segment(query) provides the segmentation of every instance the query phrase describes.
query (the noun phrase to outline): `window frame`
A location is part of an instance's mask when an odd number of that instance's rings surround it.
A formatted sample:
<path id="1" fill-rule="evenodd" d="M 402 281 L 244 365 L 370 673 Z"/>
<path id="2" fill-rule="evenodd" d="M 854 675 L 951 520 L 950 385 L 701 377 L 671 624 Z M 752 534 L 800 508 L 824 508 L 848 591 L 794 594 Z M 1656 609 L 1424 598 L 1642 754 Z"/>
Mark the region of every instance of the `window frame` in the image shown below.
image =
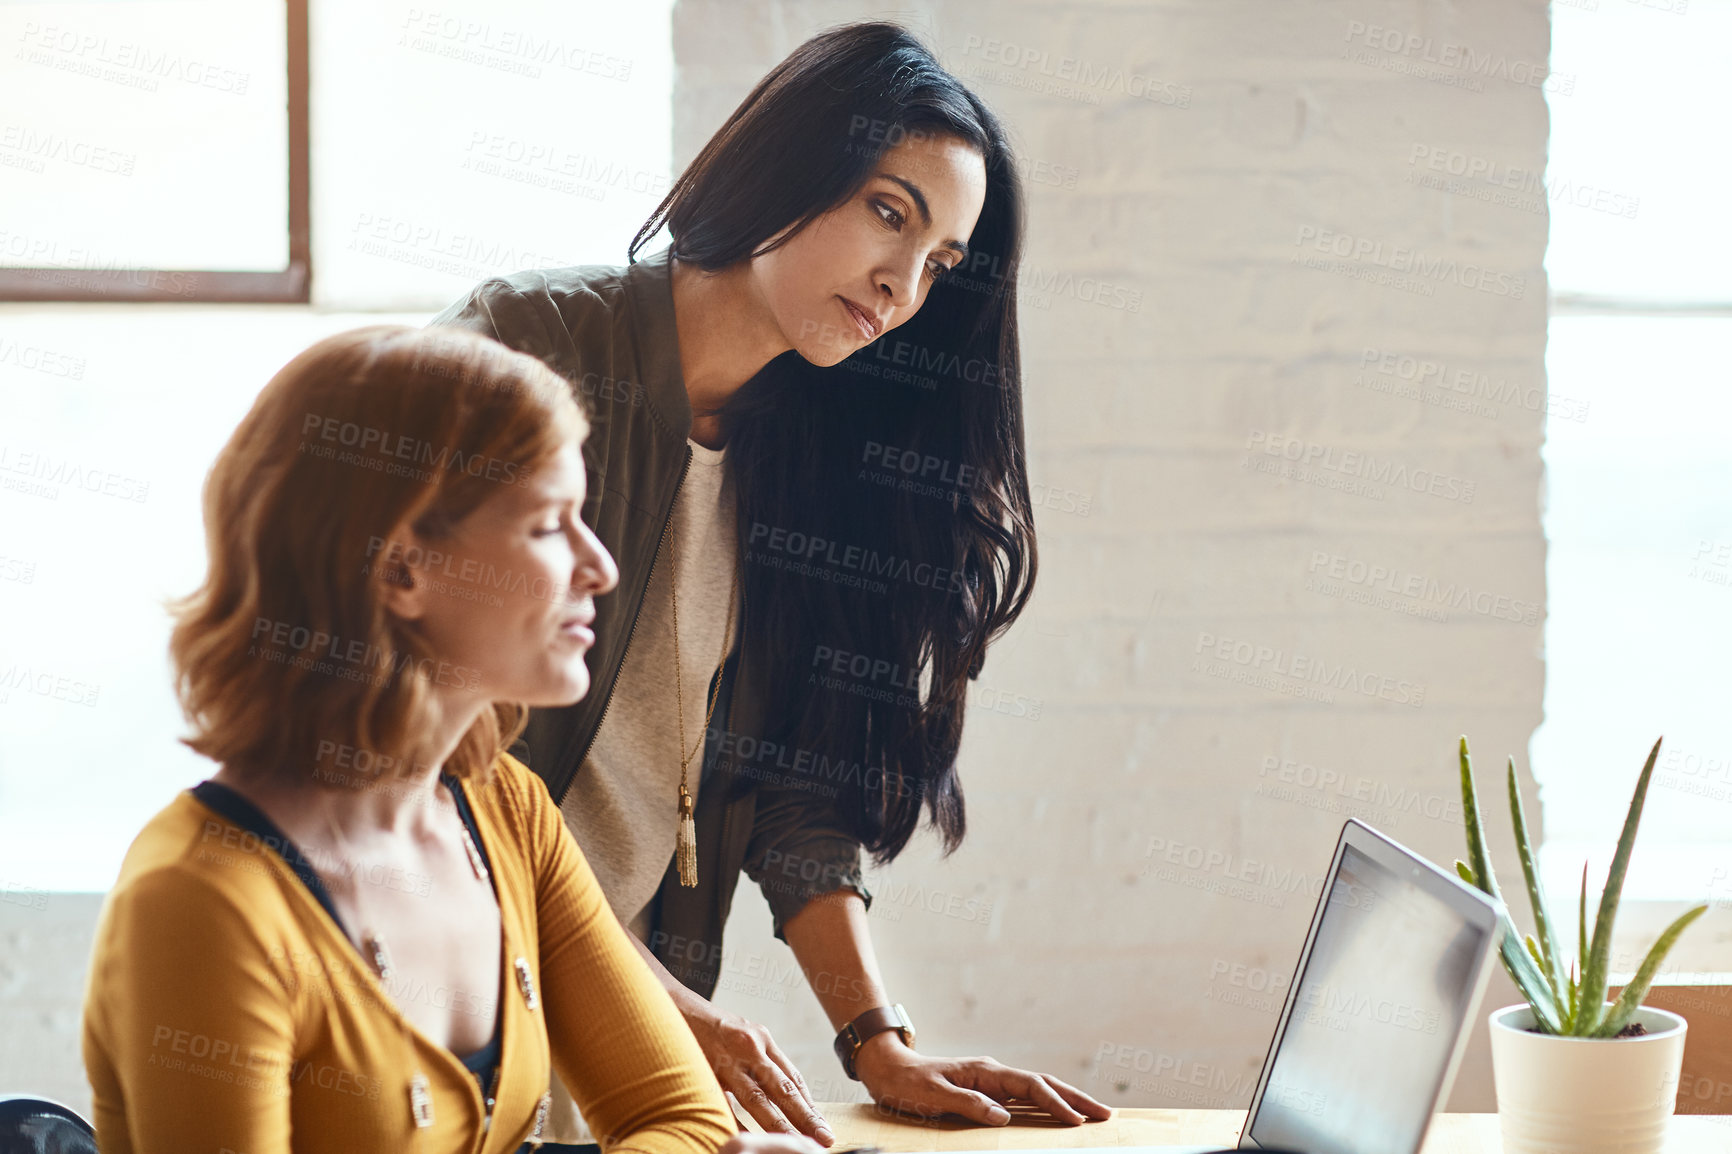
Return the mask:
<path id="1" fill-rule="evenodd" d="M 129 268 L 114 270 L 13 266 L 0 266 L 0 302 L 178 302 L 198 304 L 219 303 L 310 303 L 311 278 L 308 0 L 285 0 L 288 139 L 288 267 L 273 271 Z"/>

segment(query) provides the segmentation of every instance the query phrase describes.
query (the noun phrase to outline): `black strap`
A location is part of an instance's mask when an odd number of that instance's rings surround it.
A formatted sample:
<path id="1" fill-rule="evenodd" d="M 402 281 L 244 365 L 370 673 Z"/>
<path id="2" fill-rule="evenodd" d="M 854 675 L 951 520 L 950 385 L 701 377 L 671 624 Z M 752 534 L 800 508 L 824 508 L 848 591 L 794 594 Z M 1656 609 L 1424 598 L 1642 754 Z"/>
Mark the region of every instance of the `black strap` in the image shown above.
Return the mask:
<path id="1" fill-rule="evenodd" d="M 353 941 L 337 911 L 327 889 L 311 863 L 297 846 L 252 802 L 229 786 L 207 779 L 187 791 L 202 803 L 245 832 L 252 834 L 280 856 L 312 894 L 346 939 Z"/>
<path id="2" fill-rule="evenodd" d="M 262 842 L 280 855 L 341 930 L 349 936 L 326 888 L 310 861 L 293 841 L 247 798 L 222 783 L 206 779 L 188 791 L 202 803 L 244 831 L 254 834 Z M 492 864 L 477 824 L 458 779 L 450 774 L 441 774 L 441 780 L 451 792 L 458 813 L 491 877 Z"/>
<path id="3" fill-rule="evenodd" d="M 441 775 L 441 780 L 452 794 L 459 816 L 469 833 L 491 878 L 492 872 L 492 865 L 464 792 L 460 786 L 459 779 L 449 773 Z"/>
<path id="4" fill-rule="evenodd" d="M 493 1036 L 483 1048 L 460 1058 L 464 1065 L 476 1076 L 483 1098 L 487 1097 L 494 1070 L 502 1057 L 502 1032 L 505 1012 L 502 1002 L 498 1008 Z M 481 858 L 498 898 L 498 887 L 487 851 L 459 780 L 451 774 L 442 774 L 441 779 L 452 795 L 457 811 Z M 505 975 L 501 973 L 501 984 L 503 989 Z"/>

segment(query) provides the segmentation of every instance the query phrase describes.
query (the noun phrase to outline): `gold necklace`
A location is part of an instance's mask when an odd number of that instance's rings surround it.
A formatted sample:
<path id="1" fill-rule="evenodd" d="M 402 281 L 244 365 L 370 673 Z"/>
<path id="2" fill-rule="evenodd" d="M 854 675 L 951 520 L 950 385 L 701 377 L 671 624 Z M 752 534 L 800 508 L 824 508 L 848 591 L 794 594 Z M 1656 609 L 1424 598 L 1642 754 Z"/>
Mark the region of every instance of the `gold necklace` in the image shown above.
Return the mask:
<path id="1" fill-rule="evenodd" d="M 688 766 L 703 745 L 717 702 L 721 679 L 717 676 L 711 690 L 709 706 L 695 747 L 688 755 L 684 742 L 683 705 L 683 683 L 678 635 L 677 585 L 679 574 L 677 557 L 677 534 L 669 534 L 676 543 L 670 547 L 670 559 L 673 570 L 670 580 L 676 674 L 675 678 L 677 714 L 679 727 L 678 748 L 681 764 L 678 810 L 679 822 L 676 844 L 676 860 L 682 886 L 689 888 L 697 886 L 697 866 L 694 807 L 688 784 Z M 729 650 L 738 582 L 738 566 L 736 561 L 730 586 L 727 616 L 718 667 L 725 662 Z"/>

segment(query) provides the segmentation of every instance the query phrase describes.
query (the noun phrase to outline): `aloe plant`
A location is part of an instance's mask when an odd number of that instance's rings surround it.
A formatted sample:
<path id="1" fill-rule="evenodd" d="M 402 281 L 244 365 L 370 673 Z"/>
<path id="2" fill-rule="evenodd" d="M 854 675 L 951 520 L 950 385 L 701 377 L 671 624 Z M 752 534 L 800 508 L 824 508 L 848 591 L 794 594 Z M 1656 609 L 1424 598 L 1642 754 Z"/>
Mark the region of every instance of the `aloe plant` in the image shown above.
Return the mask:
<path id="1" fill-rule="evenodd" d="M 1587 870 L 1584 864 L 1575 955 L 1568 965 L 1536 869 L 1512 757 L 1508 767 L 1508 796 L 1520 862 L 1534 915 L 1536 934 L 1524 937 L 1510 918 L 1493 871 L 1481 821 L 1466 736 L 1460 739 L 1460 769 L 1464 819 L 1470 862 L 1456 861 L 1458 875 L 1496 901 L 1503 933 L 1499 951 L 1506 970 L 1526 999 L 1541 1032 L 1580 1038 L 1612 1038 L 1621 1032 L 1639 1006 L 1662 962 L 1684 929 L 1709 908 L 1707 904 L 1696 906 L 1677 918 L 1658 938 L 1614 1005 L 1605 1006 L 1612 930 L 1652 771 L 1661 745 L 1657 739 L 1638 780 L 1597 911 L 1590 945 L 1587 915 Z"/>

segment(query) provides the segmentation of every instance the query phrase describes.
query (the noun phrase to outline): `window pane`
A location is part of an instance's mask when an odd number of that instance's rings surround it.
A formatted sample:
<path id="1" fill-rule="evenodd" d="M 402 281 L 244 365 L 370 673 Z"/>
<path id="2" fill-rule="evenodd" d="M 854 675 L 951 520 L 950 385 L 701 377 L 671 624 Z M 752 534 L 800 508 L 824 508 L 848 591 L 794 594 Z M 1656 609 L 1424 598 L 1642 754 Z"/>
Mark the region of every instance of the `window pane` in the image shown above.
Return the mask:
<path id="1" fill-rule="evenodd" d="M 1732 318 L 1553 316 L 1550 322 L 1547 364 L 1550 391 L 1587 404 L 1580 421 L 1550 417 L 1545 448 L 1548 606 L 1544 722 L 1533 737 L 1532 756 L 1545 808 L 1547 873 L 1556 892 L 1574 894 L 1580 885 L 1581 844 L 1590 842 L 1596 870 L 1605 870 L 1643 762 L 1656 737 L 1665 737 L 1650 789 L 1630 882 L 1630 896 L 1700 897 L 1713 886 L 1712 864 L 1726 865 L 1732 843 L 1732 708 L 1728 708 L 1727 639 L 1732 637 L 1732 440 L 1732 397 L 1718 368 L 1732 339 Z"/>
<path id="2" fill-rule="evenodd" d="M 1551 208 L 1551 232 L 1546 264 L 1553 291 L 1669 301 L 1732 301 L 1732 218 L 1724 204 L 1732 178 L 1732 154 L 1721 144 L 1723 117 L 1732 106 L 1732 0 L 1587 0 L 1576 5 L 1553 3 L 1552 73 L 1568 78 L 1569 85 L 1547 86 L 1552 123 L 1544 190 Z"/>
<path id="3" fill-rule="evenodd" d="M 136 0 L 122 4 L 26 3 L 0 5 L 0 40 L 10 47 L 0 72 L 0 145 L 0 265 L 56 268 L 278 271 L 288 266 L 286 15 L 283 0 Z"/>
<path id="4" fill-rule="evenodd" d="M 1657 736 L 1665 735 L 1625 893 L 1632 898 L 1696 900 L 1732 882 L 1724 872 L 1732 837 L 1732 712 L 1726 708 L 1723 643 L 1732 632 L 1732 451 L 1721 434 L 1732 411 L 1719 369 L 1732 319 L 1625 315 L 1553 315 L 1548 332 L 1548 391 L 1576 402 L 1547 416 L 1545 528 L 1548 541 L 1545 718 L 1530 747 L 1546 816 L 1542 866 L 1554 895 L 1576 893 L 1584 860 L 1591 861 L 1589 887 L 1597 894 L 1644 759 Z M 1553 5 L 1552 73 L 1570 82 L 1548 91 L 1552 135 L 1544 187 L 1551 214 L 1546 266 L 1553 292 L 1588 294 L 1625 302 L 1732 303 L 1732 232 L 1720 195 L 1731 169 L 1724 149 L 1704 146 L 1732 95 L 1723 55 L 1732 38 L 1732 0 L 1577 0 Z"/>
<path id="5" fill-rule="evenodd" d="M 442 308 L 490 275 L 587 263 L 626 264 L 626 245 L 670 188 L 672 59 L 669 0 L 617 4 L 608 0 L 463 0 L 434 7 L 344 6 L 313 24 L 314 303 L 328 308 Z M 320 171 L 341 171 L 341 179 L 320 178 Z M 369 109 L 365 118 L 347 113 L 355 106 Z"/>

